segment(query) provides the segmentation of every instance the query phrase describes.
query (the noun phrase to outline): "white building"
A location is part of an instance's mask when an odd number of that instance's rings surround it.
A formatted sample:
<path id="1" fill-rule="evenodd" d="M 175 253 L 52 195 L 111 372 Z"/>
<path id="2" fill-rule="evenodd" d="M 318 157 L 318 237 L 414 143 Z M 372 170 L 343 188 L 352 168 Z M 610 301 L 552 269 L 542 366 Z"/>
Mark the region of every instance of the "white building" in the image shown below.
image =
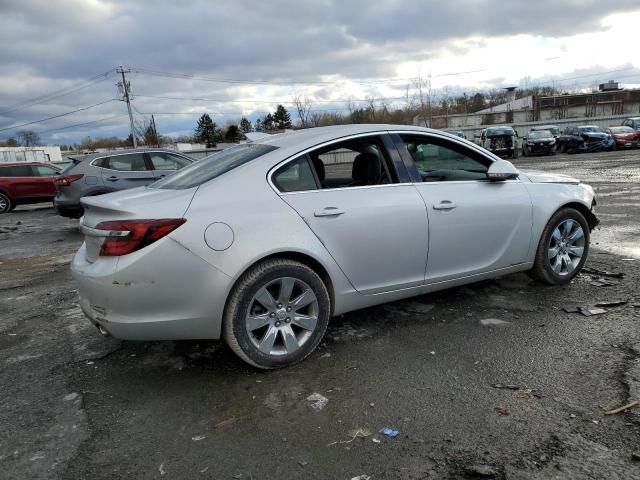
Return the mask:
<path id="1" fill-rule="evenodd" d="M 62 158 L 61 151 L 59 146 L 37 146 L 33 147 L 0 147 L 0 163 L 15 162 L 61 162 Z"/>

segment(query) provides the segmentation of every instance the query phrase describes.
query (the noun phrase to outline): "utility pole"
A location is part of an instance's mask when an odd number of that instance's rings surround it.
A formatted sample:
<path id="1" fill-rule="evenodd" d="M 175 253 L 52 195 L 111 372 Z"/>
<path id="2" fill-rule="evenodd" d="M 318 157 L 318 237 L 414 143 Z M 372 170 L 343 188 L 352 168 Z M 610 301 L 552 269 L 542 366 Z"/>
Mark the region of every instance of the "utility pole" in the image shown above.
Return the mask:
<path id="1" fill-rule="evenodd" d="M 125 70 L 121 65 L 116 71 L 122 75 L 122 81 L 117 84 L 123 96 L 123 101 L 125 101 L 127 105 L 128 113 L 130 121 L 130 127 L 133 144 L 133 148 L 137 148 L 137 141 L 135 133 L 133 117 L 130 102 L 130 83 L 126 79 L 125 74 L 130 72 L 130 68 Z"/>
<path id="2" fill-rule="evenodd" d="M 156 143 L 155 147 L 160 147 L 160 143 L 159 138 L 156 127 L 155 118 L 154 120 L 154 116 L 152 113 L 151 119 L 151 123 L 154 135 L 154 139 Z"/>

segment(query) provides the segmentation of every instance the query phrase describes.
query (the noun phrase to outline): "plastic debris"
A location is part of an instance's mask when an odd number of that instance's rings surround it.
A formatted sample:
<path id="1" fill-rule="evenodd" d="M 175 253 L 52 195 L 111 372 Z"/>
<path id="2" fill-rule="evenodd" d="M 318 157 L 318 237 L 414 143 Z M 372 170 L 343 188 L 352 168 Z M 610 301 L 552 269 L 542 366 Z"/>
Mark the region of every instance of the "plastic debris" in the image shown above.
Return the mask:
<path id="1" fill-rule="evenodd" d="M 624 273 L 620 272 L 609 272 L 604 270 L 600 270 L 595 268 L 587 267 L 583 267 L 582 272 L 589 274 L 597 275 L 602 276 L 613 278 L 622 278 L 624 277 Z"/>
<path id="2" fill-rule="evenodd" d="M 367 475 L 359 475 L 355 477 L 350 478 L 352 479 L 350 480 L 370 480 L 371 477 Z"/>
<path id="3" fill-rule="evenodd" d="M 628 303 L 628 300 L 618 300 L 614 301 L 602 302 L 594 304 L 595 307 L 610 307 L 608 308 L 622 306 Z"/>
<path id="4" fill-rule="evenodd" d="M 359 428 L 348 433 L 351 439 L 343 441 L 335 441 L 328 444 L 327 446 L 332 446 L 338 444 L 347 444 L 353 442 L 357 437 L 364 438 L 370 436 L 371 432 L 368 430 L 363 428 Z"/>
<path id="5" fill-rule="evenodd" d="M 377 438 L 372 438 L 372 441 L 377 444 L 381 443 L 381 440 Z"/>
<path id="6" fill-rule="evenodd" d="M 591 284 L 593 286 L 599 287 L 614 286 L 618 285 L 618 282 L 614 282 L 603 278 L 597 278 L 592 281 Z"/>
<path id="7" fill-rule="evenodd" d="M 627 404 L 616 408 L 605 412 L 604 414 L 607 415 L 613 415 L 618 413 L 623 412 L 636 406 L 640 404 L 640 402 L 639 402 L 635 400 Z"/>
<path id="8" fill-rule="evenodd" d="M 306 400 L 310 402 L 310 406 L 316 411 L 320 411 L 326 406 L 329 401 L 329 399 L 318 393 L 314 393 L 309 395 Z"/>
<path id="9" fill-rule="evenodd" d="M 192 436 L 192 441 L 200 441 L 205 439 L 207 437 L 203 435 Z"/>
<path id="10" fill-rule="evenodd" d="M 479 321 L 479 322 L 481 326 L 490 327 L 500 327 L 507 326 L 511 324 L 511 322 L 493 318 L 486 318 L 488 319 L 483 319 Z"/>
<path id="11" fill-rule="evenodd" d="M 490 385 L 494 388 L 501 389 L 518 390 L 521 389 L 521 385 L 511 384 L 506 384 L 497 383 Z"/>
<path id="12" fill-rule="evenodd" d="M 496 478 L 497 474 L 496 470 L 492 467 L 487 465 L 474 465 L 465 468 L 466 473 L 475 477 L 480 478 Z"/>
<path id="13" fill-rule="evenodd" d="M 398 436 L 401 432 L 399 430 L 395 430 L 391 428 L 387 427 L 382 427 L 378 432 L 390 438 L 394 438 Z"/>
<path id="14" fill-rule="evenodd" d="M 607 310 L 604 309 L 594 305 L 592 306 L 566 306 L 562 309 L 567 313 L 579 313 L 585 316 L 589 316 L 607 313 Z"/>
<path id="15" fill-rule="evenodd" d="M 167 473 L 164 470 L 164 464 L 160 464 L 159 468 L 158 469 L 158 470 L 160 474 L 161 475 L 163 476 Z"/>

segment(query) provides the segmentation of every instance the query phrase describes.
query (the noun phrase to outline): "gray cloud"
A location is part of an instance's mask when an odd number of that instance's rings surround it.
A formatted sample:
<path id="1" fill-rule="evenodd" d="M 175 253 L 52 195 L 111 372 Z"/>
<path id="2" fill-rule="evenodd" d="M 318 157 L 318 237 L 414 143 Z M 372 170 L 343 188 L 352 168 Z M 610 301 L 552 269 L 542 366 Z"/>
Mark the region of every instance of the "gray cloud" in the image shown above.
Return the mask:
<path id="1" fill-rule="evenodd" d="M 396 64 L 405 61 L 428 61 L 436 50 L 444 45 L 458 53 L 477 47 L 487 38 L 526 33 L 546 37 L 561 37 L 601 29 L 602 15 L 638 9 L 637 0 L 620 0 L 605 7 L 597 0 L 540 0 L 536 2 L 487 0 L 465 0 L 446 2 L 439 0 L 356 0 L 339 2 L 335 0 L 251 2 L 247 0 L 223 3 L 199 0 L 189 2 L 128 0 L 117 1 L 49 0 L 0 0 L 0 111 L 17 102 L 70 85 L 121 64 L 164 71 L 187 72 L 209 77 L 293 81 L 313 81 L 325 76 L 336 78 L 375 78 L 395 76 Z M 140 75 L 131 76 L 134 92 L 152 95 L 202 97 L 232 100 L 245 95 L 238 86 Z M 0 127 L 30 121 L 115 97 L 115 77 L 45 105 L 38 105 L 0 116 Z M 264 104 L 248 105 L 208 102 L 182 102 L 141 98 L 135 100 L 139 111 L 184 111 L 190 106 L 240 113 L 270 107 Z M 122 113 L 123 105 L 115 102 L 75 116 L 43 124 L 42 129 L 66 125 Z M 90 130 L 124 134 L 127 124 L 117 119 Z M 171 129 L 180 130 L 193 123 L 193 117 L 166 119 Z M 298 86 L 274 88 L 276 98 L 289 98 Z M 327 85 L 316 88 L 318 98 L 335 99 Z M 79 128 L 58 133 L 70 138 L 83 130 Z M 378 86 L 362 87 L 366 94 L 376 95 Z M 325 108 L 340 108 L 345 104 L 338 102 Z M 452 48 L 451 41 L 468 39 Z"/>

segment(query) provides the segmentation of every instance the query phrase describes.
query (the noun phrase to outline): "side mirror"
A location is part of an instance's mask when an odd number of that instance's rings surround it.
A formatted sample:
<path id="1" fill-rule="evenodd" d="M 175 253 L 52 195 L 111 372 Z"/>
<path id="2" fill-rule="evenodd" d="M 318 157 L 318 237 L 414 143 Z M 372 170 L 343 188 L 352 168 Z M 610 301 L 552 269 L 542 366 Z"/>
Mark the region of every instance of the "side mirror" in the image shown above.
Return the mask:
<path id="1" fill-rule="evenodd" d="M 517 178 L 519 174 L 518 170 L 514 167 L 512 163 L 506 160 L 501 160 L 496 161 L 491 164 L 486 174 L 487 178 L 492 181 L 501 181 L 510 179 Z"/>

